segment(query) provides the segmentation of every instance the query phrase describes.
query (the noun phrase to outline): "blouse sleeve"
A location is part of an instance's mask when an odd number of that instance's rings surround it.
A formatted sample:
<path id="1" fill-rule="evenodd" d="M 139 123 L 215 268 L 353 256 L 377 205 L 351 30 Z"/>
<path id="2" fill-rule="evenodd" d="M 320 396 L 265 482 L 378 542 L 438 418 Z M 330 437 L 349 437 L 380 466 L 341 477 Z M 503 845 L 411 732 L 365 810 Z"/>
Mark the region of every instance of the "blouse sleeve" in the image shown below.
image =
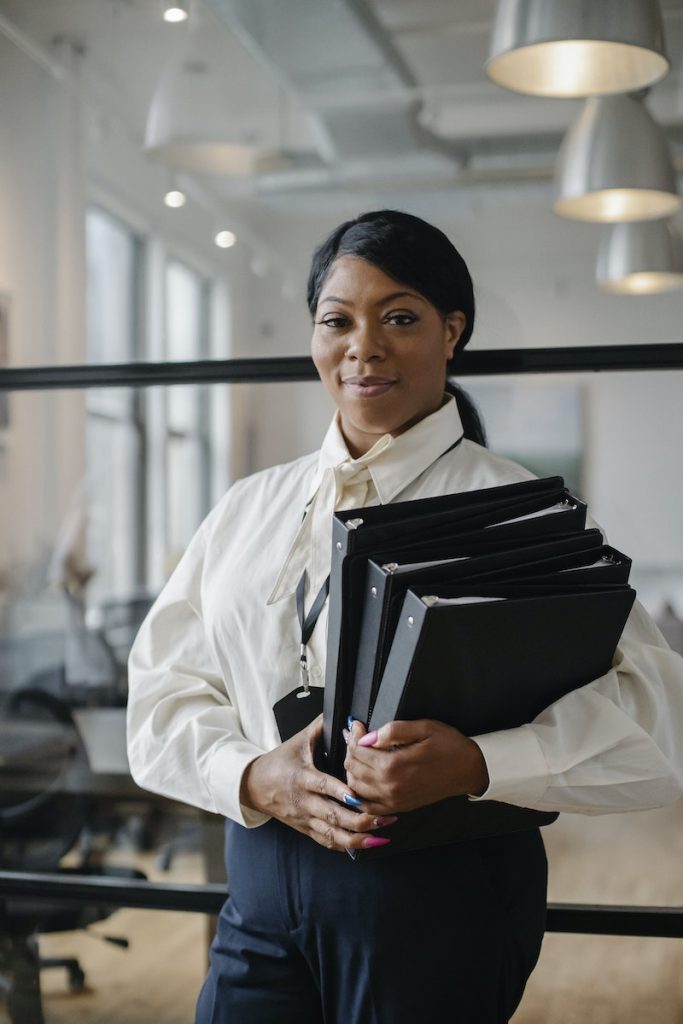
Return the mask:
<path id="1" fill-rule="evenodd" d="M 683 794 L 683 658 L 671 651 L 647 612 L 635 602 L 609 672 L 551 705 L 528 725 L 475 737 L 488 766 L 490 785 L 481 797 L 470 799 L 494 799 L 541 810 L 554 810 L 590 814 L 647 809 L 672 803 Z"/>
<path id="2" fill-rule="evenodd" d="M 130 653 L 127 724 L 129 764 L 134 780 L 143 788 L 223 815 L 249 827 L 262 824 L 268 817 L 240 805 L 240 781 L 247 765 L 264 752 L 244 737 L 238 712 L 229 699 L 227 681 L 221 676 L 206 635 L 202 604 L 202 577 L 211 520 L 209 516 L 191 543 L 143 623 Z"/>

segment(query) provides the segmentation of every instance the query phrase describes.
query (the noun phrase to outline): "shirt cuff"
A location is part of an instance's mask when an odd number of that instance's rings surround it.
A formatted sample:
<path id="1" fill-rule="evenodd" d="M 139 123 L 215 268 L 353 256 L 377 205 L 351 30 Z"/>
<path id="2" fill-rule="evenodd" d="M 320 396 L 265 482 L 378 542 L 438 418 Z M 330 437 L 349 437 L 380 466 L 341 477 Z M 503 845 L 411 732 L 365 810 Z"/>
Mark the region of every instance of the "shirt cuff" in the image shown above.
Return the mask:
<path id="1" fill-rule="evenodd" d="M 260 826 L 269 820 L 271 816 L 244 806 L 240 801 L 240 794 L 242 778 L 247 767 L 258 757 L 265 752 L 250 742 L 232 740 L 221 745 L 212 756 L 209 771 L 209 784 L 215 812 L 248 828 Z"/>
<path id="2" fill-rule="evenodd" d="M 536 734 L 528 725 L 517 728 L 471 737 L 480 748 L 485 760 L 489 776 L 489 785 L 483 794 L 468 797 L 471 801 L 494 800 L 531 808 L 542 799 L 550 781 L 548 767 Z"/>

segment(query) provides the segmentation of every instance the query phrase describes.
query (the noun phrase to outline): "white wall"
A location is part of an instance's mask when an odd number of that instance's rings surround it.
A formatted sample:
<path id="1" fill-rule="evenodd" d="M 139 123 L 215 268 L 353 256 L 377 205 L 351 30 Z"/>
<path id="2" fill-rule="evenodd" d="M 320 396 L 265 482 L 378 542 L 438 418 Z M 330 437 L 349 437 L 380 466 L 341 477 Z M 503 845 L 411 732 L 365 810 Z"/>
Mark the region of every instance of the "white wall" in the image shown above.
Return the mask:
<path id="1" fill-rule="evenodd" d="M 683 372 L 650 371 L 641 373 L 606 374 L 589 380 L 589 456 L 587 460 L 587 491 L 597 519 L 605 527 L 614 546 L 631 554 L 634 560 L 633 578 L 642 600 L 648 607 L 655 608 L 660 602 L 660 592 L 667 595 L 683 617 Z"/>
<path id="2" fill-rule="evenodd" d="M 78 362 L 84 343 L 84 299 L 83 282 L 84 252 L 83 203 L 84 183 L 78 114 L 69 96 L 58 87 L 52 77 L 0 35 L 0 222 L 0 290 L 10 298 L 10 360 L 12 365 Z M 0 443 L 5 446 L 0 483 L 0 553 L 4 564 L 36 558 L 49 545 L 83 469 L 82 394 L 46 392 L 10 395 L 11 427 Z"/>

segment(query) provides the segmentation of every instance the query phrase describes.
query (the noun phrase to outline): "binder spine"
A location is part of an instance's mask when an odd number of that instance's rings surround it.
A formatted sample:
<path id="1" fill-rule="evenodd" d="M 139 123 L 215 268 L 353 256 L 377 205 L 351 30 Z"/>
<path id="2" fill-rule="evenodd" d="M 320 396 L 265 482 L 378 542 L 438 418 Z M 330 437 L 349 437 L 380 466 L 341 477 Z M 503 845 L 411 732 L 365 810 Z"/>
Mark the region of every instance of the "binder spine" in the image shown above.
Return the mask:
<path id="1" fill-rule="evenodd" d="M 404 600 L 398 626 L 396 630 L 368 726 L 370 731 L 379 728 L 383 725 L 400 717 L 401 709 L 406 688 L 421 639 L 423 625 L 428 606 L 409 590 Z"/>
<path id="2" fill-rule="evenodd" d="M 325 769 L 336 775 L 339 753 L 339 739 L 341 735 L 341 718 L 343 710 L 338 689 L 341 672 L 343 668 L 341 648 L 343 608 L 343 564 L 352 544 L 353 531 L 349 532 L 344 523 L 333 517 L 328 624 L 328 635 L 327 654 L 323 700 L 323 743 L 326 759 Z"/>
<path id="3" fill-rule="evenodd" d="M 378 665 L 378 656 L 384 613 L 384 596 L 386 577 L 386 571 L 372 561 L 368 561 L 367 576 L 363 604 L 362 622 L 359 640 L 358 652 L 351 705 L 351 713 L 355 719 L 366 724 L 369 719 L 377 685 Z"/>

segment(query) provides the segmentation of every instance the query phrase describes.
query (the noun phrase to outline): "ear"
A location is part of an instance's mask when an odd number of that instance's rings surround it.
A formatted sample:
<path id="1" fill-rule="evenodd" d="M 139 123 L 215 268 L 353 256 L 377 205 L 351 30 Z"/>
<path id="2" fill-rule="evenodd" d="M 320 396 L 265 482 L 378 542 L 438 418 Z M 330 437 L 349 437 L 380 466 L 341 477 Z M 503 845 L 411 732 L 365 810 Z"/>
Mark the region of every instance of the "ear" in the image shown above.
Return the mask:
<path id="1" fill-rule="evenodd" d="M 465 329 L 467 322 L 466 315 L 461 311 L 457 310 L 448 314 L 444 319 L 444 340 L 446 345 L 447 359 L 452 359 L 456 347 Z"/>

